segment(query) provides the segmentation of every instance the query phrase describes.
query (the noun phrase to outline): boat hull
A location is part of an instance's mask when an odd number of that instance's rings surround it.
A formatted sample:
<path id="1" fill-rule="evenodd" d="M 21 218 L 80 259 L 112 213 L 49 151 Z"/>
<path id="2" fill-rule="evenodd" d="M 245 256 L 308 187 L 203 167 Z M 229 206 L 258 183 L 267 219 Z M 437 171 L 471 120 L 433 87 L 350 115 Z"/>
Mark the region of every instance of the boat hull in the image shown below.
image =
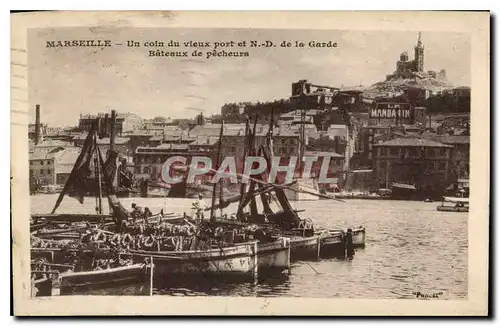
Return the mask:
<path id="1" fill-rule="evenodd" d="M 320 250 L 320 239 L 317 235 L 312 237 L 294 237 L 290 238 L 290 246 L 291 250 L 290 257 L 291 261 L 304 260 L 315 260 L 319 258 Z"/>
<path id="2" fill-rule="evenodd" d="M 352 230 L 353 232 L 353 246 L 356 247 L 363 247 L 365 246 L 366 232 L 364 228 L 356 228 Z"/>
<path id="3" fill-rule="evenodd" d="M 69 272 L 60 274 L 59 280 L 60 282 L 60 294 L 63 295 L 72 293 L 79 290 L 100 288 L 112 285 L 117 285 L 132 284 L 142 282 L 148 279 L 149 273 L 149 268 L 144 264 L 136 264 L 132 265 L 95 271 L 83 272 Z"/>
<path id="4" fill-rule="evenodd" d="M 264 274 L 277 272 L 281 272 L 285 270 L 290 270 L 291 250 L 290 243 L 290 239 L 286 238 L 281 238 L 278 240 L 273 242 L 267 243 L 259 243 L 257 247 L 258 253 L 258 270 L 260 275 Z"/>
<path id="5" fill-rule="evenodd" d="M 325 233 L 320 235 L 320 256 L 322 257 L 335 255 L 339 255 L 344 253 L 344 235 L 342 231 L 330 231 L 332 232 Z"/>
<path id="6" fill-rule="evenodd" d="M 318 234 L 320 238 L 320 246 L 321 244 L 320 253 L 321 257 L 336 255 L 343 255 L 346 249 L 345 238 L 346 232 L 342 230 L 329 230 L 329 231 Z M 362 226 L 358 228 L 352 228 L 352 242 L 353 248 L 361 248 L 365 247 L 366 231 Z"/>
<path id="7" fill-rule="evenodd" d="M 437 206 L 437 211 L 454 212 L 469 212 L 469 208 L 467 207 L 461 207 L 443 206 Z"/>
<path id="8" fill-rule="evenodd" d="M 177 279 L 184 279 L 204 277 L 209 275 L 214 278 L 220 277 L 225 278 L 247 278 L 256 277 L 258 272 L 257 243 L 247 243 L 230 247 L 192 251 L 164 251 L 160 252 L 146 251 L 130 251 L 135 261 L 140 261 L 148 257 L 153 259 L 154 271 L 155 279 L 160 279 L 160 281 L 167 281 L 171 280 L 173 276 Z"/>

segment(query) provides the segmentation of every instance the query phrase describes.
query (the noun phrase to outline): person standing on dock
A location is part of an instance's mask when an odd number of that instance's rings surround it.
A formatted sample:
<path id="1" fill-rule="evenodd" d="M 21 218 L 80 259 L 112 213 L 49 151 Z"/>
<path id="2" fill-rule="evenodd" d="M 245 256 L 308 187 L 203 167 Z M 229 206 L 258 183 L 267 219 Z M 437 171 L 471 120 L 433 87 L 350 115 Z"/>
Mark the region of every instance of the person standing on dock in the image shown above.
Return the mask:
<path id="1" fill-rule="evenodd" d="M 193 213 L 193 217 L 199 220 L 203 220 L 204 218 L 204 212 L 206 208 L 207 207 L 205 201 L 203 200 L 203 196 L 200 192 L 200 194 L 198 194 L 198 198 L 194 203 L 193 201 L 193 206 L 192 210 L 194 211 Z"/>
<path id="2" fill-rule="evenodd" d="M 133 220 L 139 219 L 143 218 L 144 214 L 141 208 L 142 207 L 140 207 L 134 203 L 132 203 L 132 209 L 131 216 Z"/>

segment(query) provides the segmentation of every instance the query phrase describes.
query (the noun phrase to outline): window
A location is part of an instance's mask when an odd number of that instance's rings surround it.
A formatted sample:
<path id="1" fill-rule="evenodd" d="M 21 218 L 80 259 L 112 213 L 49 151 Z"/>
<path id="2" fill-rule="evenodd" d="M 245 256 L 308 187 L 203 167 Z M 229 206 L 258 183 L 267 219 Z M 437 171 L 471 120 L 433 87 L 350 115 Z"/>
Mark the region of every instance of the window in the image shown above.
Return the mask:
<path id="1" fill-rule="evenodd" d="M 446 168 L 446 162 L 440 162 L 439 165 L 439 170 L 445 170 Z"/>
<path id="2" fill-rule="evenodd" d="M 40 175 L 43 175 L 44 174 L 44 170 L 42 168 L 40 171 Z"/>
<path id="3" fill-rule="evenodd" d="M 40 162 L 40 165 L 44 165 L 44 161 L 42 159 Z"/>
<path id="4" fill-rule="evenodd" d="M 49 175 L 51 175 L 51 171 L 49 168 L 47 171 L 48 176 Z"/>
<path id="5" fill-rule="evenodd" d="M 33 161 L 30 161 L 29 164 L 30 166 L 33 165 Z"/>
<path id="6" fill-rule="evenodd" d="M 50 165 L 51 163 L 50 159 L 48 162 L 47 160 L 47 165 Z"/>
<path id="7" fill-rule="evenodd" d="M 441 148 L 440 151 L 440 156 L 444 156 L 446 153 L 446 149 L 445 148 Z"/>
<path id="8" fill-rule="evenodd" d="M 380 153 L 381 156 L 386 156 L 387 154 L 387 149 L 385 148 L 381 148 Z"/>

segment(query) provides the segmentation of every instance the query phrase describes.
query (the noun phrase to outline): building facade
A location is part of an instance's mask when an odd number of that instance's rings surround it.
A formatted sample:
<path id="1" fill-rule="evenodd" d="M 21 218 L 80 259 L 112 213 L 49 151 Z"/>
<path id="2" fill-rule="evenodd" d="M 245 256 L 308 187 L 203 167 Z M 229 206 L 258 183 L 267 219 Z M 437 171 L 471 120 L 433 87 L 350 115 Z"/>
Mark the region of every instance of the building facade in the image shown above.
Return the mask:
<path id="1" fill-rule="evenodd" d="M 396 138 L 385 142 L 373 145 L 373 159 L 374 177 L 376 180 L 379 188 L 389 188 L 393 182 L 400 183 L 413 184 L 418 189 L 432 193 L 441 191 L 449 185 L 450 179 L 450 172 L 451 154 L 452 146 L 429 140 L 417 138 Z"/>
<path id="2" fill-rule="evenodd" d="M 142 128 L 142 118 L 136 114 L 132 113 L 117 113 L 115 123 L 115 135 L 121 135 L 127 132 L 138 130 Z M 86 131 L 90 130 L 92 126 L 98 118 L 104 119 L 108 118 L 108 122 L 110 125 L 110 114 L 102 113 L 92 114 L 80 115 L 78 126 L 80 130 Z M 112 129 L 109 126 L 108 130 Z"/>

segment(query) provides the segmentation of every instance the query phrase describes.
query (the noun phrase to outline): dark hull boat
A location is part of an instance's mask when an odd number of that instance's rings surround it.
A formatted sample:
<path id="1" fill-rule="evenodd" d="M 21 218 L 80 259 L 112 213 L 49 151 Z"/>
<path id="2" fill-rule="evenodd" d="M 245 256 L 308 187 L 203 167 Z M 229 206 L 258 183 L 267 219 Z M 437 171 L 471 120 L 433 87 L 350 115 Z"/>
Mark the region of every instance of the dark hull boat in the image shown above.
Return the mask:
<path id="1" fill-rule="evenodd" d="M 56 270 L 48 271 L 32 271 L 32 296 L 50 296 L 79 294 L 86 293 L 93 290 L 99 290 L 113 288 L 117 286 L 143 283 L 147 283 L 150 278 L 150 266 L 143 263 L 91 271 L 74 272 L 70 271 L 62 272 Z"/>
<path id="2" fill-rule="evenodd" d="M 291 261 L 306 260 L 315 260 L 319 258 L 321 246 L 320 243 L 320 239 L 318 236 L 306 237 L 301 237 L 295 236 L 290 238 L 291 248 Z"/>
<path id="3" fill-rule="evenodd" d="M 452 212 L 469 212 L 469 207 L 456 207 L 452 206 L 440 205 L 441 206 L 437 206 L 437 211 Z"/>
<path id="4" fill-rule="evenodd" d="M 116 286 L 124 284 L 132 284 L 146 282 L 150 277 L 150 266 L 143 263 L 130 265 L 93 271 L 73 272 L 68 272 L 60 274 L 59 278 L 60 286 L 60 294 L 63 295 L 111 286 Z"/>

